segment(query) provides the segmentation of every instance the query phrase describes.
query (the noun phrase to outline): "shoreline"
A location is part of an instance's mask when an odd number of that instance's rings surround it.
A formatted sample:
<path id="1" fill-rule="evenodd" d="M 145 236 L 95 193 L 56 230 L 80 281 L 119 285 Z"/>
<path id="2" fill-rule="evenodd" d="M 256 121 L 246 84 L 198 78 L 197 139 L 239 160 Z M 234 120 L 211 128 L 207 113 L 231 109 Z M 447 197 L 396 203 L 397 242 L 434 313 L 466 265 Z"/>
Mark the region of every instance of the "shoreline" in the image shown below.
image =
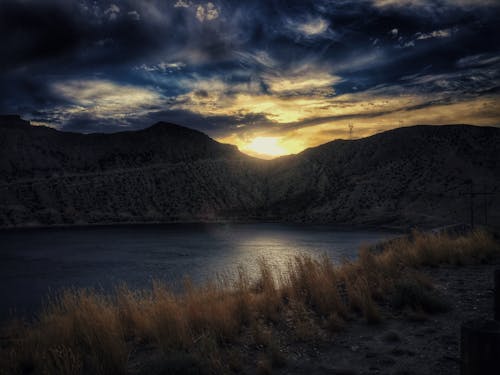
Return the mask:
<path id="1" fill-rule="evenodd" d="M 223 219 L 219 220 L 185 220 L 163 221 L 142 221 L 89 223 L 59 224 L 38 224 L 38 223 L 9 226 L 0 226 L 0 232 L 5 231 L 40 229 L 75 229 L 117 227 L 132 227 L 151 226 L 174 225 L 213 225 L 218 224 L 223 225 L 232 224 L 236 225 L 259 224 L 276 224 L 294 226 L 296 225 L 314 227 L 313 226 L 329 228 L 340 230 L 370 230 L 391 231 L 398 232 L 403 234 L 408 233 L 413 229 L 419 229 L 425 231 L 434 230 L 434 229 L 464 225 L 455 223 L 436 226 L 434 225 L 429 225 L 407 224 L 409 225 L 367 224 L 333 223 L 321 222 L 309 222 L 278 220 L 244 220 Z"/>
<path id="2" fill-rule="evenodd" d="M 361 230 L 355 228 L 326 225 L 308 225 L 273 222 L 269 223 L 193 223 L 88 226 L 71 227 L 17 228 L 0 231 L 0 241 L 6 242 L 5 251 L 0 251 L 0 255 L 10 254 L 14 257 L 22 257 L 24 253 L 23 249 L 31 249 L 35 257 L 45 257 L 47 262 L 60 262 L 61 267 L 71 267 L 84 275 L 80 277 L 71 277 L 62 273 L 58 275 L 58 270 L 49 265 L 55 276 L 48 276 L 41 280 L 38 276 L 39 271 L 35 269 L 22 272 L 26 277 L 33 276 L 36 281 L 32 282 L 25 281 L 21 286 L 21 294 L 29 297 L 17 298 L 15 293 L 5 292 L 5 298 L 0 305 L 0 321 L 4 321 L 11 317 L 21 316 L 31 319 L 45 298 L 45 292 L 39 296 L 30 292 L 22 285 L 30 285 L 37 290 L 50 291 L 50 296 L 56 296 L 63 290 L 74 285 L 104 291 L 112 295 L 115 286 L 121 283 L 150 290 L 153 280 L 162 280 L 174 290 L 181 291 L 183 280 L 190 278 L 198 285 L 217 278 L 219 274 L 226 274 L 230 277 L 236 277 L 236 267 L 234 259 L 243 266 L 256 269 L 255 254 L 260 254 L 262 245 L 257 248 L 253 245 L 244 253 L 254 255 L 246 256 L 234 250 L 242 240 L 236 240 L 235 233 L 276 238 L 283 242 L 282 235 L 294 238 L 296 231 L 301 231 L 301 237 L 311 242 L 318 234 L 328 246 L 320 241 L 321 251 L 309 244 L 303 248 L 291 251 L 294 255 L 302 252 L 320 255 L 324 252 L 330 251 L 333 260 L 336 253 L 341 253 L 342 243 L 333 244 L 335 238 L 347 239 L 349 251 L 345 250 L 352 259 L 356 258 L 361 245 L 374 246 L 386 240 L 400 237 L 402 233 L 372 228 Z M 80 240 L 86 243 L 88 235 L 93 239 L 124 238 L 119 245 L 114 245 L 114 241 L 87 240 L 96 246 L 86 244 L 86 249 L 99 248 L 90 257 L 104 253 L 104 258 L 111 262 L 127 254 L 119 249 L 123 247 L 134 250 L 136 262 L 144 261 L 141 254 L 149 245 L 132 245 L 137 238 L 154 247 L 155 241 L 168 247 L 163 256 L 156 255 L 152 258 L 164 263 L 167 270 L 174 272 L 160 271 L 160 267 L 134 266 L 131 261 L 123 260 L 110 265 L 106 272 L 100 271 L 100 265 L 96 257 L 84 264 L 80 262 L 68 263 L 67 259 L 86 257 L 87 255 L 77 248 Z M 208 243 L 198 240 L 192 249 L 184 249 L 182 239 L 189 242 L 192 235 L 199 239 L 212 238 L 214 233 L 218 233 L 218 239 Z M 274 259 L 285 268 L 286 259 L 290 260 L 294 257 L 288 253 L 285 245 L 280 245 L 283 252 L 274 254 Z M 220 265 L 206 267 L 197 260 L 197 250 L 204 254 L 208 250 L 204 256 L 207 262 Z M 10 258 L 4 256 L 6 273 L 14 267 L 18 267 L 15 262 L 9 264 Z M 176 272 L 171 265 L 180 262 L 180 271 Z M 21 283 L 6 279 L 7 284 L 13 286 Z M 232 241 L 232 249 L 224 245 L 225 241 Z M 40 250 L 48 250 L 50 255 L 44 256 Z M 31 238 L 38 238 L 42 241 L 26 241 Z M 192 271 L 186 264 L 191 264 L 196 271 Z M 134 273 L 123 273 L 124 268 Z M 9 240 L 17 244 L 13 246 L 9 245 Z M 358 238 L 367 238 L 362 243 Z M 212 251 L 219 246 L 222 250 Z M 53 244 L 58 250 L 54 253 Z M 177 254 L 183 254 L 180 260 Z M 63 240 L 68 237 L 74 240 Z M 27 259 L 34 260 L 28 255 Z M 152 260 L 147 258 L 146 263 Z"/>

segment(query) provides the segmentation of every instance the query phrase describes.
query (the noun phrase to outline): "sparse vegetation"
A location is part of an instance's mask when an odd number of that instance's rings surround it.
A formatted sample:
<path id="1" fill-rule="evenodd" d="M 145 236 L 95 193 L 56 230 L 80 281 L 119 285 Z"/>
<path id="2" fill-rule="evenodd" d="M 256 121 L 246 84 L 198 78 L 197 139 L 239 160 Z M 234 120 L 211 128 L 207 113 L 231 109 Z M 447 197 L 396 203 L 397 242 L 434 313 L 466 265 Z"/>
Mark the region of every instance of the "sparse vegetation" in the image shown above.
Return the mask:
<path id="1" fill-rule="evenodd" d="M 0 126 L 0 169 L 1 183 L 0 227 L 87 224 L 277 220 L 321 223 L 405 225 L 411 223 L 433 226 L 468 220 L 469 202 L 465 180 L 480 181 L 492 192 L 500 189 L 498 177 L 500 129 L 493 127 L 465 126 L 424 126 L 406 127 L 349 142 L 337 140 L 285 158 L 269 161 L 250 158 L 231 146 L 218 143 L 191 129 L 161 123 L 147 129 L 121 134 L 105 134 L 89 137 L 32 126 Z M 500 225 L 499 200 L 489 197 L 487 213 L 483 216 L 483 202 L 477 199 L 474 206 L 476 223 Z"/>
<path id="2" fill-rule="evenodd" d="M 411 236 L 389 242 L 379 250 L 361 249 L 358 261 L 336 265 L 326 256 L 316 259 L 301 257 L 291 260 L 285 272 L 277 273 L 263 259 L 260 264 L 260 275 L 253 281 L 241 268 L 234 282 L 220 281 L 196 287 L 186 280 L 183 293 L 174 293 L 161 283 L 154 283 L 150 291 L 133 291 L 124 286 L 118 287 L 113 295 L 105 295 L 89 290 L 67 291 L 47 304 L 34 323 L 12 323 L 5 334 L 8 339 L 1 347 L 0 372 L 30 374 L 121 374 L 129 372 L 132 358 L 139 358 L 148 374 L 163 373 L 211 373 L 238 372 L 243 368 L 244 355 L 237 350 L 243 346 L 251 347 L 260 353 L 254 365 L 254 372 L 266 374 L 286 364 L 286 357 L 280 349 L 284 340 L 313 341 L 344 328 L 350 320 L 360 316 L 371 324 L 379 323 L 391 309 L 399 311 L 406 309 L 414 313 L 434 313 L 446 310 L 446 304 L 432 287 L 432 282 L 419 272 L 421 266 L 476 264 L 486 262 L 500 253 L 499 245 L 492 236 L 482 230 L 459 236 L 413 232 Z"/>

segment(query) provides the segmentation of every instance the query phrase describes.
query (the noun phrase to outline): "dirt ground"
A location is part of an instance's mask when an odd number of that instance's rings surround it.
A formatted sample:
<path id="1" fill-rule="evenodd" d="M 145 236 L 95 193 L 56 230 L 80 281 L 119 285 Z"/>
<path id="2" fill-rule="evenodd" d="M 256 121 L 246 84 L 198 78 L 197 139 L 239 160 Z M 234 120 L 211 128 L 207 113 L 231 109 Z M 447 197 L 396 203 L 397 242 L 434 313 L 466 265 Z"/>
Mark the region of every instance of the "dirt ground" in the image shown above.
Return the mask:
<path id="1" fill-rule="evenodd" d="M 500 259 L 493 264 L 461 267 L 445 266 L 423 269 L 424 273 L 430 277 L 450 308 L 449 312 L 429 316 L 404 313 L 398 316 L 388 316 L 386 311 L 382 324 L 370 325 L 361 320 L 351 321 L 344 330 L 321 342 L 304 344 L 296 343 L 282 349 L 287 359 L 287 366 L 272 372 L 280 374 L 335 374 L 339 375 L 368 374 L 406 374 L 410 375 L 425 374 L 460 374 L 460 325 L 465 321 L 476 318 L 493 319 L 493 298 L 494 270 L 500 267 Z"/>

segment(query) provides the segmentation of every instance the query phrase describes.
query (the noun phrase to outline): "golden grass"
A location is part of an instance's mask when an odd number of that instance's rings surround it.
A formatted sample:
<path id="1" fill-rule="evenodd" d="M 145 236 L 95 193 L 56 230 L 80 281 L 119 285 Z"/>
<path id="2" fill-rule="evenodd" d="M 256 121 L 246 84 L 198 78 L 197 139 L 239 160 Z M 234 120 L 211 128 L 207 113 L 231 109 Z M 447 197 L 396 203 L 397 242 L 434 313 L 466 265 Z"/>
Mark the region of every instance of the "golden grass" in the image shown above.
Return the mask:
<path id="1" fill-rule="evenodd" d="M 413 232 L 411 236 L 389 242 L 378 253 L 362 248 L 357 261 L 336 265 L 326 256 L 316 259 L 304 256 L 291 260 L 285 272 L 277 274 L 264 259 L 259 262 L 260 274 L 254 283 L 241 268 L 235 281 L 229 287 L 227 280 L 196 286 L 186 281 L 183 293 L 174 293 L 162 283 L 154 283 L 150 291 L 133 291 L 122 285 L 110 296 L 90 290 L 66 291 L 58 298 L 52 300 L 32 324 L 10 325 L 9 340 L 0 353 L 0 367 L 6 373 L 61 374 L 126 374 L 129 360 L 140 347 L 149 346 L 168 357 L 176 353 L 183 353 L 198 359 L 202 368 L 221 373 L 240 368 L 240 356 L 234 348 L 246 340 L 266 350 L 264 357 L 259 358 L 255 372 L 270 373 L 273 367 L 283 365 L 285 361 L 275 337 L 282 335 L 290 340 L 313 340 L 323 332 L 335 332 L 343 328 L 356 314 L 363 316 L 368 323 L 378 323 L 383 317 L 379 303 L 389 304 L 395 309 L 406 309 L 430 313 L 442 311 L 445 307 L 432 289 L 432 283 L 418 272 L 418 267 L 445 264 L 459 265 L 485 262 L 500 253 L 499 245 L 492 236 L 484 231 L 476 231 L 466 235 L 457 236 Z"/>

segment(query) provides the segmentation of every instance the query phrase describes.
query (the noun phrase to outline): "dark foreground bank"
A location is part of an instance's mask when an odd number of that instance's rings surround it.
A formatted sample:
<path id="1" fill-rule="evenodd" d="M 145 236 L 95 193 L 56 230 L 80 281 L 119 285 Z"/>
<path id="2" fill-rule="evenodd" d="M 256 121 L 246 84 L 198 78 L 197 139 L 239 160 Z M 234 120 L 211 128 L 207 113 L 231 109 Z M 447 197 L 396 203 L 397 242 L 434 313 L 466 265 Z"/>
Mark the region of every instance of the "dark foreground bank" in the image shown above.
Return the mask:
<path id="1" fill-rule="evenodd" d="M 260 278 L 252 283 L 243 271 L 237 280 L 229 284 L 222 280 L 197 288 L 186 282 L 184 293 L 174 294 L 158 283 L 149 291 L 136 292 L 121 286 L 112 297 L 89 291 L 67 292 L 42 311 L 39 320 L 30 324 L 16 322 L 3 332 L 0 366 L 5 373 L 156 374 L 255 373 L 430 374 L 455 374 L 458 370 L 458 328 L 462 321 L 491 314 L 492 270 L 498 262 L 500 248 L 497 240 L 487 233 L 479 231 L 460 236 L 416 233 L 410 237 L 391 242 L 378 254 L 362 248 L 358 260 L 335 267 L 327 257 L 316 260 L 309 257 L 298 257 L 291 261 L 287 270 L 278 274 L 263 260 L 260 265 Z"/>

